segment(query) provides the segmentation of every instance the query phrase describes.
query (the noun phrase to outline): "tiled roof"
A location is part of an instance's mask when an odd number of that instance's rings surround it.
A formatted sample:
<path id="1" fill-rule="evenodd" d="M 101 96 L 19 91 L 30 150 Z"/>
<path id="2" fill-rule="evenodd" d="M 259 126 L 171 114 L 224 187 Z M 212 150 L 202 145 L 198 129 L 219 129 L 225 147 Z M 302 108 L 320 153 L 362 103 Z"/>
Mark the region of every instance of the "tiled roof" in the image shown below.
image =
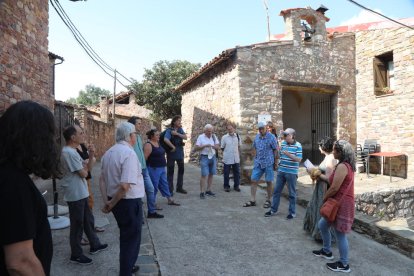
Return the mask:
<path id="1" fill-rule="evenodd" d="M 340 26 L 331 28 L 327 28 L 327 31 L 331 33 L 336 32 L 352 32 L 368 30 L 382 29 L 389 28 L 401 27 L 402 26 L 397 24 L 391 21 L 378 21 L 376 22 L 371 22 L 356 24 L 344 26 Z M 406 18 L 404 19 L 399 19 L 398 21 L 406 25 L 413 26 L 414 24 L 414 18 Z"/>
<path id="2" fill-rule="evenodd" d="M 50 57 L 48 58 L 54 59 L 58 59 L 64 61 L 64 58 L 51 52 L 49 52 L 48 56 Z"/>

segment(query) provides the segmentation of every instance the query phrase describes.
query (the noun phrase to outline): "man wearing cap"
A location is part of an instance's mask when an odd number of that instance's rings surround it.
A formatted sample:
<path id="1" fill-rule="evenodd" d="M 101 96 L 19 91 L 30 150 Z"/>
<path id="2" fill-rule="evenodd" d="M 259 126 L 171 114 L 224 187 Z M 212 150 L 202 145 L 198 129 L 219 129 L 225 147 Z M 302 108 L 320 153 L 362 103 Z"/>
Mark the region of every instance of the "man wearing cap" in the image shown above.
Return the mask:
<path id="1" fill-rule="evenodd" d="M 258 182 L 263 174 L 265 174 L 265 180 L 267 184 L 267 199 L 264 205 L 264 209 L 270 207 L 270 201 L 272 190 L 272 181 L 274 177 L 273 169 L 277 166 L 278 151 L 278 147 L 277 142 L 275 136 L 270 133 L 266 131 L 266 124 L 260 121 L 257 126 L 259 130 L 259 132 L 256 136 L 252 146 L 256 152 L 255 154 L 254 165 L 251 176 L 251 199 L 242 206 L 247 207 L 256 206 L 256 196 L 257 186 Z"/>
<path id="2" fill-rule="evenodd" d="M 295 130 L 291 128 L 287 128 L 283 133 L 284 139 L 281 144 L 280 157 L 280 161 L 277 175 L 276 184 L 273 194 L 271 209 L 265 213 L 265 217 L 269 217 L 277 213 L 280 202 L 281 193 L 286 182 L 287 182 L 288 186 L 289 196 L 289 213 L 286 218 L 287 220 L 293 219 L 296 215 L 295 207 L 296 199 L 296 185 L 298 174 L 299 164 L 302 159 L 302 147 L 300 143 L 296 141 L 295 137 L 296 135 Z"/>

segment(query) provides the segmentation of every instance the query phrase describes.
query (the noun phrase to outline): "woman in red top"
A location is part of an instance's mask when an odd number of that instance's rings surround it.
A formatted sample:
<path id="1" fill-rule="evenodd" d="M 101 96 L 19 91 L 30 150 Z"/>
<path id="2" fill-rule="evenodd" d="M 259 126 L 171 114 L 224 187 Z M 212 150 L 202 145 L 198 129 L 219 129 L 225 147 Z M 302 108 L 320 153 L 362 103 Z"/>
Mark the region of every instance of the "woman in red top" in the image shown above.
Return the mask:
<path id="1" fill-rule="evenodd" d="M 319 222 L 319 227 L 323 241 L 323 247 L 321 250 L 313 251 L 313 255 L 322 257 L 326 259 L 334 259 L 333 255 L 331 251 L 331 236 L 329 230 L 331 226 L 335 229 L 340 258 L 339 261 L 332 263 L 327 263 L 327 267 L 332 271 L 351 272 L 348 262 L 348 254 L 349 248 L 346 234 L 350 232 L 354 217 L 355 210 L 354 199 L 354 172 L 356 171 L 355 162 L 355 153 L 350 143 L 344 140 L 339 140 L 335 142 L 333 150 L 334 158 L 338 160 L 339 162 L 329 180 L 330 186 L 324 197 L 324 201 L 331 197 L 340 202 L 340 206 L 335 220 L 332 224 L 328 223 L 326 219 L 322 217 Z M 322 175 L 321 174 L 320 178 L 327 181 L 326 176 Z"/>

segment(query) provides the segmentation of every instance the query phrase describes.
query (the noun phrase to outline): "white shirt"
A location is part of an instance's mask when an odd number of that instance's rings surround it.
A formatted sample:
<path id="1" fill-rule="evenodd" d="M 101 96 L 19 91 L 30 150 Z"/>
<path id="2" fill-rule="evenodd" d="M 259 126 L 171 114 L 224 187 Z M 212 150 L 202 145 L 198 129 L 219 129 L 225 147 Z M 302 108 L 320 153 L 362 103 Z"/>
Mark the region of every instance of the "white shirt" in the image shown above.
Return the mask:
<path id="1" fill-rule="evenodd" d="M 196 146 L 201 146 L 209 144 L 213 146 L 219 144 L 219 141 L 216 135 L 212 134 L 210 138 L 208 138 L 204 133 L 200 135 L 199 135 L 196 142 Z M 204 147 L 200 152 L 200 154 L 204 155 L 208 155 L 209 153 L 210 148 L 208 147 Z M 213 156 L 215 153 L 215 149 L 211 148 Z"/>
<path id="2" fill-rule="evenodd" d="M 120 183 L 130 183 L 130 187 L 123 199 L 128 199 L 143 198 L 145 194 L 144 182 L 143 179 L 141 165 L 138 160 L 137 156 L 131 145 L 123 141 L 114 145 L 106 152 L 102 158 L 102 176 L 106 185 L 107 196 L 114 197 L 120 186 Z"/>
<path id="3" fill-rule="evenodd" d="M 240 163 L 239 145 L 240 147 L 241 143 L 240 135 L 238 139 L 238 137 L 236 133 L 232 134 L 234 135 L 227 134 L 222 137 L 221 144 L 221 148 L 223 149 L 224 147 L 223 156 L 223 163 L 228 165 L 233 164 Z"/>

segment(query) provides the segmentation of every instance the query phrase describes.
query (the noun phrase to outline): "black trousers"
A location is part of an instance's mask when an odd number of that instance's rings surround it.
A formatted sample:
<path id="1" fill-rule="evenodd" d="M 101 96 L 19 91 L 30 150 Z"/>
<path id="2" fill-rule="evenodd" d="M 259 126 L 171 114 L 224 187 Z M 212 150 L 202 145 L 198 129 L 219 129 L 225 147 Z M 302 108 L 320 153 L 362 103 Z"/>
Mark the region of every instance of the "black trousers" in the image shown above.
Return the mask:
<path id="1" fill-rule="evenodd" d="M 182 159 L 175 159 L 169 156 L 167 156 L 167 178 L 170 192 L 172 195 L 174 191 L 174 187 L 173 180 L 174 176 L 175 162 L 177 162 L 178 167 L 178 171 L 176 189 L 178 190 L 183 189 L 183 185 L 184 167 L 184 160 Z"/>

